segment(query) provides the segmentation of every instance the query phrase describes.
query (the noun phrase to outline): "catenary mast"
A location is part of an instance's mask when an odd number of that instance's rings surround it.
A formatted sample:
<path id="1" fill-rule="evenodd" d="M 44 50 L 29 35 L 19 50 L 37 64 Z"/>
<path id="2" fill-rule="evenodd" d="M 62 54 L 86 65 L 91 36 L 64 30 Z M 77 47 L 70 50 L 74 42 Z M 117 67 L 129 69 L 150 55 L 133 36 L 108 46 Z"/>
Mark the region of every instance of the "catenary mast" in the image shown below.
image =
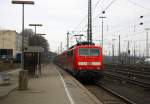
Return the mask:
<path id="1" fill-rule="evenodd" d="M 87 36 L 87 41 L 91 43 L 92 43 L 92 0 L 88 0 L 88 23 Z"/>

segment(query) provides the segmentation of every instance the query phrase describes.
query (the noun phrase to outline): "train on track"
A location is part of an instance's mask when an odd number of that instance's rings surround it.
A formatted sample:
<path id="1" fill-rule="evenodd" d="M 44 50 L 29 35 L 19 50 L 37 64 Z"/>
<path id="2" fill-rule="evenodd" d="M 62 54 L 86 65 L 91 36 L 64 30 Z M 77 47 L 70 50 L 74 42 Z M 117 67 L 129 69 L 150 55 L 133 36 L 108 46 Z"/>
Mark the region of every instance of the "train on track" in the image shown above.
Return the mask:
<path id="1" fill-rule="evenodd" d="M 63 52 L 55 57 L 54 62 L 61 67 L 72 74 L 74 76 L 77 78 L 89 78 L 93 80 L 99 80 L 103 75 L 103 60 L 102 47 L 98 46 L 97 47 L 94 43 L 84 42 L 80 42 L 75 45 L 71 47 L 67 50 Z"/>

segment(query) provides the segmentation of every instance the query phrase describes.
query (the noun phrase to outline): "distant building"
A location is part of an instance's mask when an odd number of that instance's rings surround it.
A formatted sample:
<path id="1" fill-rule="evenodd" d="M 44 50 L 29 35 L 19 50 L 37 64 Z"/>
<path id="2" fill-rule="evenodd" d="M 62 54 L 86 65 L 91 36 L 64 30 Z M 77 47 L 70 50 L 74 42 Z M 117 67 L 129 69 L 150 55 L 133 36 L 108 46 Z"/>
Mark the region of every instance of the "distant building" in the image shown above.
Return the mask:
<path id="1" fill-rule="evenodd" d="M 0 30 L 0 57 L 4 56 L 15 57 L 17 53 L 21 53 L 21 49 L 22 43 L 21 45 L 22 41 L 21 43 L 22 36 L 15 31 L 11 30 Z M 27 46 L 27 41 L 26 43 L 25 41 L 26 45 L 24 46 Z"/>
<path id="2" fill-rule="evenodd" d="M 0 57 L 5 56 L 7 56 L 15 58 L 17 53 L 21 53 L 22 47 L 22 34 L 18 33 L 14 30 L 0 30 Z M 31 38 L 31 34 L 27 33 L 24 35 L 24 47 L 28 47 L 29 39 L 30 36 Z"/>

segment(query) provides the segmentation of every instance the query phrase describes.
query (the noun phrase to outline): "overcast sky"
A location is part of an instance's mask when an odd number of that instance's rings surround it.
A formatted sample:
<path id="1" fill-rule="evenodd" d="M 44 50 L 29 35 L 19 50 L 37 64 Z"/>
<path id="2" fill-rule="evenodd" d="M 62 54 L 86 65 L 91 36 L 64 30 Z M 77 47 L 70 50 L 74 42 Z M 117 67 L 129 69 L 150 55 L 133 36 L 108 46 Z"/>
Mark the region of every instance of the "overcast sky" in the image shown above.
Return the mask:
<path id="1" fill-rule="evenodd" d="M 113 38 L 118 39 L 118 35 L 121 35 L 122 43 L 123 46 L 126 46 L 126 40 L 140 40 L 143 45 L 144 45 L 145 35 L 146 34 L 144 28 L 149 27 L 150 27 L 150 0 L 92 0 L 93 2 L 93 40 L 98 44 L 100 44 L 101 36 L 101 20 L 97 17 L 102 16 L 101 11 L 106 9 L 106 13 L 103 15 L 107 17 L 104 21 L 104 29 L 105 49 L 109 49 Z M 37 33 L 46 33 L 47 35 L 45 36 L 48 41 L 50 45 L 50 49 L 53 51 L 56 51 L 62 40 L 63 44 L 63 47 L 66 48 L 66 35 L 67 31 L 70 31 L 73 35 L 72 30 L 76 34 L 80 33 L 81 34 L 85 34 L 86 36 L 87 24 L 87 8 L 88 0 L 33 0 L 35 1 L 35 5 L 26 5 L 25 8 L 25 28 L 33 28 L 28 26 L 28 24 L 33 23 L 38 23 L 43 24 L 43 27 L 38 27 Z M 22 18 L 21 15 L 22 11 L 21 5 L 13 5 L 11 4 L 11 0 L 0 0 L 0 28 L 3 29 L 15 30 L 20 33 L 21 29 Z M 70 40 L 71 44 L 73 44 L 75 39 L 71 36 L 70 35 L 71 39 Z M 107 9 L 108 5 L 113 1 L 114 1 L 112 5 L 108 8 Z M 145 17 L 142 19 L 138 18 L 142 15 Z M 145 23 L 141 26 L 138 24 L 141 22 Z M 117 45 L 117 41 L 116 39 L 116 43 Z"/>

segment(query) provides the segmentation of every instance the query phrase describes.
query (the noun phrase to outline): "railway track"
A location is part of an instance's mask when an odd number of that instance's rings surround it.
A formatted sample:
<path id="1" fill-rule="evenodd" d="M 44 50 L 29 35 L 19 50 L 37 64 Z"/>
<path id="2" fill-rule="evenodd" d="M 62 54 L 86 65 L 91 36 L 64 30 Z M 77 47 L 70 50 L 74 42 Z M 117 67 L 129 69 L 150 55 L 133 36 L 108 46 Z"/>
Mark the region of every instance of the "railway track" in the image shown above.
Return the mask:
<path id="1" fill-rule="evenodd" d="M 141 70 L 137 70 L 133 69 L 135 70 L 131 69 L 133 70 L 129 69 L 118 68 L 114 68 L 110 67 L 112 68 L 107 67 L 105 70 L 107 71 L 108 70 L 112 70 L 119 71 L 117 70 L 122 71 L 133 73 L 146 75 L 150 75 L 150 72 L 147 72 L 143 70 L 139 71 Z"/>
<path id="2" fill-rule="evenodd" d="M 142 71 L 138 71 L 130 70 L 129 71 L 126 69 L 114 70 L 109 69 L 104 71 L 104 75 L 105 79 L 107 77 L 109 77 L 110 80 L 117 79 L 122 81 L 123 82 L 128 82 L 133 85 L 134 85 L 138 86 L 137 85 L 144 88 L 150 88 L 150 83 L 142 81 L 141 81 L 134 79 L 133 79 L 128 76 L 135 75 L 133 76 L 138 76 L 146 78 L 149 78 L 149 73 L 144 73 L 144 72 L 141 74 L 140 72 Z M 121 88 L 118 88 L 117 90 L 115 90 L 114 91 L 112 86 L 115 84 L 110 85 L 108 84 L 109 82 L 106 83 L 109 85 L 105 86 L 105 84 L 101 83 L 96 83 L 96 85 L 99 89 L 96 90 L 99 91 L 97 90 L 102 89 L 106 91 L 107 93 L 105 94 L 111 94 L 111 98 L 113 96 L 114 98 L 114 96 L 116 97 L 115 100 L 106 99 L 108 100 L 106 101 L 104 100 L 105 103 L 103 104 L 113 104 L 111 103 L 116 104 L 142 104 L 143 102 L 142 103 L 135 98 L 134 97 L 133 95 L 129 96 L 130 94 L 131 93 L 127 94 L 121 94 L 122 90 L 121 92 L 122 87 L 121 89 L 122 86 L 116 86 Z M 131 88 L 127 85 L 129 87 L 126 87 L 126 92 Z M 95 93 L 95 95 L 99 97 L 99 94 L 98 94 L 93 91 L 91 91 Z M 103 92 L 103 96 L 107 96 L 109 95 L 105 95 Z M 120 73 L 124 74 L 121 77 Z M 147 74 L 147 76 L 145 76 L 142 74 Z M 114 72 L 112 73 L 114 74 L 110 73 L 108 72 L 110 72 Z M 116 100 L 116 99 L 120 99 L 121 100 Z M 117 73 L 118 74 L 115 74 L 113 73 Z M 141 97 L 136 97 L 139 98 Z M 103 78 L 102 80 L 104 80 Z M 90 89 L 89 87 L 88 89 Z M 119 91 L 117 91 L 118 90 L 119 89 Z M 137 73 L 134 73 L 135 72 Z M 100 99 L 101 101 L 101 98 Z"/>
<path id="3" fill-rule="evenodd" d="M 90 91 L 101 101 L 105 104 L 150 104 L 150 101 L 149 96 L 150 98 L 149 90 L 145 90 L 143 87 L 139 87 L 129 83 L 124 83 L 116 81 L 108 80 L 106 79 L 102 79 L 102 80 L 98 82 L 94 85 L 85 85 L 86 88 Z"/>
<path id="4" fill-rule="evenodd" d="M 86 85 L 86 88 L 90 91 L 101 101 L 105 104 L 137 104 L 137 103 L 126 97 L 117 92 L 116 92 L 113 90 L 99 83 L 95 83 L 97 84 L 90 86 L 92 85 Z"/>
<path id="5" fill-rule="evenodd" d="M 116 70 L 105 70 L 107 73 L 107 71 L 110 72 L 122 74 L 133 77 L 137 77 L 145 79 L 150 79 L 150 73 L 139 73 L 141 72 L 137 73 L 133 71 L 127 70 L 120 70 L 114 69 Z"/>
<path id="6" fill-rule="evenodd" d="M 132 70 L 128 69 L 121 68 L 117 68 L 113 67 L 115 68 L 111 68 L 105 69 L 104 73 L 105 75 L 105 76 L 117 79 L 119 80 L 128 82 L 145 88 L 150 88 L 150 72 L 141 71 L 133 69 Z"/>
<path id="7" fill-rule="evenodd" d="M 147 73 L 145 72 L 150 73 L 150 66 L 146 66 L 134 65 L 105 65 L 105 68 L 108 69 L 116 68 L 116 69 L 120 68 L 118 69 L 123 69 L 137 71 L 143 72 Z"/>
<path id="8" fill-rule="evenodd" d="M 95 84 L 101 89 L 103 89 L 109 93 L 110 93 L 118 98 L 123 102 L 119 103 L 116 104 L 122 104 L 122 103 L 129 104 L 150 104 L 150 98 L 149 100 L 150 94 L 149 95 L 150 89 L 150 72 L 142 70 L 135 70 L 133 67 L 132 70 L 124 68 L 120 68 L 118 67 L 116 68 L 109 68 L 104 70 L 104 78 L 97 83 Z M 113 103 L 115 104 L 117 103 Z"/>
<path id="9" fill-rule="evenodd" d="M 116 95 L 111 91 L 109 90 L 96 85 L 86 85 L 85 87 L 92 93 L 104 104 L 133 104 L 126 101 L 125 102 L 125 98 L 124 100 Z"/>
<path id="10" fill-rule="evenodd" d="M 125 76 L 122 76 L 118 74 L 106 73 L 105 71 L 104 75 L 107 77 L 108 77 L 122 81 L 130 83 L 136 85 L 146 88 L 150 88 L 150 83 L 148 82 L 147 82 L 140 80 L 132 79 Z"/>
<path id="11" fill-rule="evenodd" d="M 127 104 L 137 104 L 135 102 L 127 98 L 116 92 L 109 88 L 98 83 L 96 83 L 97 86 L 105 90 L 118 98 L 122 100 L 120 101 L 122 101 Z"/>

